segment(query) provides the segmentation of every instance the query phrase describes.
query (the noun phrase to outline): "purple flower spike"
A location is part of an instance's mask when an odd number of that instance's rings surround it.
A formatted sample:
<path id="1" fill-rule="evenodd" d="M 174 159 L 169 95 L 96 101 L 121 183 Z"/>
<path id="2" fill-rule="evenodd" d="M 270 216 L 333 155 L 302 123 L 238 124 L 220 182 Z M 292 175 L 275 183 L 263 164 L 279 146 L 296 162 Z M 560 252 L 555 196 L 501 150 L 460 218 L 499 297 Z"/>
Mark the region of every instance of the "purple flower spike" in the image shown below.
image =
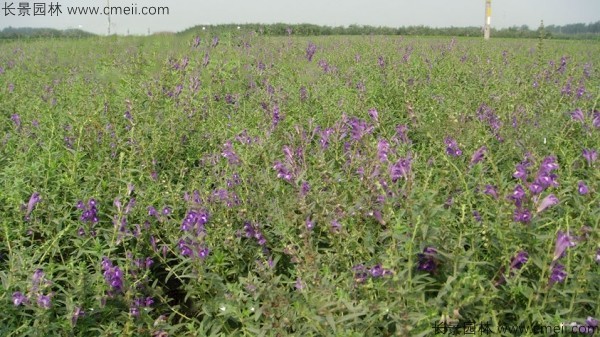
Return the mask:
<path id="1" fill-rule="evenodd" d="M 51 304 L 51 300 L 50 296 L 39 294 L 38 296 L 37 303 L 39 307 L 46 309 L 50 308 Z"/>
<path id="2" fill-rule="evenodd" d="M 491 196 L 495 199 L 499 198 L 495 187 L 489 184 L 485 186 L 484 194 L 490 195 Z"/>
<path id="3" fill-rule="evenodd" d="M 560 264 L 556 264 L 553 268 L 550 277 L 549 283 L 552 285 L 555 283 L 560 283 L 564 282 L 568 274 L 567 273 L 564 266 Z"/>
<path id="4" fill-rule="evenodd" d="M 546 196 L 540 203 L 537 208 L 537 213 L 539 213 L 543 211 L 549 207 L 555 205 L 559 202 L 559 199 L 553 194 L 549 194 L 551 195 Z"/>
<path id="5" fill-rule="evenodd" d="M 594 111 L 592 121 L 592 125 L 596 128 L 600 128 L 600 112 L 598 111 Z"/>
<path id="6" fill-rule="evenodd" d="M 562 231 L 557 232 L 557 239 L 556 241 L 554 254 L 553 258 L 553 262 L 556 261 L 564 255 L 564 253 L 568 247 L 572 247 L 576 245 L 575 238 L 569 235 L 569 234 Z"/>
<path id="7" fill-rule="evenodd" d="M 597 160 L 598 156 L 597 151 L 593 149 L 583 149 L 582 154 L 588 163 L 589 166 L 591 166 L 593 162 L 594 162 Z"/>
<path id="8" fill-rule="evenodd" d="M 411 169 L 411 161 L 412 161 L 410 157 L 406 157 L 404 158 L 400 158 L 395 164 L 390 167 L 390 176 L 393 182 L 395 182 L 401 178 L 403 177 L 404 178 L 408 180 Z"/>
<path id="9" fill-rule="evenodd" d="M 484 159 L 485 154 L 487 151 L 487 147 L 484 145 L 474 152 L 471 158 L 470 165 L 472 166 L 480 162 Z"/>
<path id="10" fill-rule="evenodd" d="M 525 224 L 530 222 L 532 218 L 531 212 L 528 209 L 524 208 L 517 208 L 514 213 L 514 217 L 513 217 L 515 222 L 520 222 Z"/>
<path id="11" fill-rule="evenodd" d="M 458 146 L 456 140 L 450 137 L 446 137 L 443 142 L 447 145 L 446 152 L 447 154 L 456 157 L 462 155 L 462 151 Z"/>
<path id="12" fill-rule="evenodd" d="M 308 231 L 312 231 L 315 225 L 314 221 L 311 220 L 310 217 L 307 217 L 305 223 L 306 227 Z"/>
<path id="13" fill-rule="evenodd" d="M 306 57 L 309 62 L 311 62 L 314 55 L 316 51 L 317 47 L 315 44 L 311 43 L 310 42 L 306 50 Z"/>
<path id="14" fill-rule="evenodd" d="M 520 204 L 522 200 L 525 196 L 525 192 L 522 186 L 521 185 L 517 185 L 513 191 L 513 193 L 507 198 L 514 200 L 515 202 L 515 204 Z"/>
<path id="15" fill-rule="evenodd" d="M 76 307 L 74 311 L 71 319 L 72 325 L 75 325 L 77 321 L 79 318 L 84 316 L 85 314 L 84 310 L 81 309 L 81 307 Z"/>
<path id="16" fill-rule="evenodd" d="M 582 124 L 585 120 L 584 114 L 582 110 L 578 108 L 574 111 L 573 111 L 570 113 L 571 117 L 574 121 L 582 122 Z"/>
<path id="17" fill-rule="evenodd" d="M 23 305 L 28 303 L 28 301 L 27 297 L 20 292 L 16 291 L 18 292 L 14 292 L 12 296 L 13 303 L 16 307 L 17 306 Z"/>
<path id="18" fill-rule="evenodd" d="M 433 247 L 425 247 L 422 253 L 418 254 L 418 269 L 432 273 L 435 273 L 438 263 L 436 256 L 437 256 L 437 250 Z"/>
<path id="19" fill-rule="evenodd" d="M 582 181 L 579 181 L 578 184 L 578 191 L 580 195 L 585 195 L 589 193 L 589 189 L 586 184 Z"/>
<path id="20" fill-rule="evenodd" d="M 369 109 L 368 113 L 373 122 L 378 122 L 378 111 L 374 108 L 370 109 Z"/>
<path id="21" fill-rule="evenodd" d="M 511 261 L 510 269 L 513 270 L 517 270 L 521 269 L 524 264 L 527 263 L 528 259 L 528 253 L 524 251 L 520 251 Z"/>
<path id="22" fill-rule="evenodd" d="M 515 172 L 513 173 L 513 177 L 522 180 L 520 181 L 525 181 L 527 177 L 527 173 L 526 166 L 523 164 L 521 163 L 517 165 L 516 168 Z"/>
<path id="23" fill-rule="evenodd" d="M 378 156 L 379 160 L 383 163 L 388 161 L 388 154 L 390 147 L 390 145 L 388 141 L 384 139 L 380 139 L 377 146 L 378 151 Z"/>
<path id="24" fill-rule="evenodd" d="M 31 196 L 27 205 L 27 208 L 25 218 L 27 220 L 29 220 L 29 217 L 35 206 L 35 205 L 41 201 L 40 194 L 36 192 L 34 192 Z"/>

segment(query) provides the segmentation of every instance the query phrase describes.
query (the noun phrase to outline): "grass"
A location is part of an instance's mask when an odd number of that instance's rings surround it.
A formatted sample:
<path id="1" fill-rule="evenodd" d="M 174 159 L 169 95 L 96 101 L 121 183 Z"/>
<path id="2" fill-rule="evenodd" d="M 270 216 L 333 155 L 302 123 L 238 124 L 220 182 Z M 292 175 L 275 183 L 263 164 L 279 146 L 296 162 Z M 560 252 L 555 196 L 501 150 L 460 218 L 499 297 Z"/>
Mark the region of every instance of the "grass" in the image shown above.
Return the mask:
<path id="1" fill-rule="evenodd" d="M 599 316 L 599 162 L 582 151 L 600 150 L 598 102 L 600 44 L 595 42 L 383 37 L 263 37 L 253 34 L 223 34 L 217 44 L 210 32 L 200 32 L 201 44 L 194 46 L 194 36 L 119 37 L 3 43 L 0 53 L 0 170 L 0 297 L 2 336 L 181 336 L 228 335 L 311 336 L 424 336 L 438 333 L 441 325 L 489 327 L 495 334 L 533 336 L 535 331 L 505 331 L 501 328 L 571 325 L 592 332 Z M 553 194 L 559 202 L 537 213 L 541 200 Z M 520 162 L 528 175 L 520 180 L 513 176 Z M 524 197 L 509 199 L 519 184 L 525 189 Z M 534 194 L 531 185 L 544 179 L 550 181 Z M 307 56 L 309 42 L 317 47 L 310 62 Z M 569 245 L 561 255 L 560 233 Z M 582 110 L 582 122 L 571 115 L 576 109 Z M 581 195 L 578 182 L 582 181 L 589 191 Z M 478 149 L 484 152 L 479 161 L 472 156 Z"/>

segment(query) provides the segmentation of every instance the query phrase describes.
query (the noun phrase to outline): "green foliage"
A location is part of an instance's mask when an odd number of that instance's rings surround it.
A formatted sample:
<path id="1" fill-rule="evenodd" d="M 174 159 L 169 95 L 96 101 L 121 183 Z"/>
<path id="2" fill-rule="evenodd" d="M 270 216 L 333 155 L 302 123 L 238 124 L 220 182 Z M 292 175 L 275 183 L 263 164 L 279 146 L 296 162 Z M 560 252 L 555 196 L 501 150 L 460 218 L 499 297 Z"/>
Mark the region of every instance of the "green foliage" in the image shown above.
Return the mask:
<path id="1" fill-rule="evenodd" d="M 488 324 L 494 332 L 506 326 L 542 324 L 556 326 L 599 317 L 599 178 L 598 161 L 590 163 L 582 156 L 582 149 L 600 149 L 599 131 L 593 119 L 599 95 L 598 58 L 600 47 L 596 42 L 468 38 L 419 38 L 392 36 L 301 37 L 318 33 L 322 27 L 298 24 L 285 38 L 256 35 L 260 27 L 211 27 L 202 33 L 194 29 L 177 36 L 86 38 L 78 40 L 5 41 L 0 52 L 0 303 L 0 336 L 288 336 L 428 336 L 441 324 Z M 543 160 L 555 155 L 557 186 L 549 186 L 537 197 L 528 190 Z M 507 198 L 519 183 L 527 190 L 520 207 L 532 211 L 530 222 L 515 221 L 515 202 Z M 554 257 L 558 231 L 569 232 L 576 242 L 559 258 Z M 515 166 L 527 158 L 530 163 L 526 182 L 514 178 Z M 549 283 L 555 262 L 565 266 L 565 281 Z M 561 202 L 537 213 L 541 199 L 552 192 Z M 262 35 L 282 35 L 289 26 L 272 24 Z M 411 167 L 396 180 L 391 173 L 404 159 Z M 460 157 L 446 154 L 450 136 L 462 151 Z M 529 259 L 517 268 L 513 258 L 524 250 Z M 484 160 L 475 163 L 470 156 L 485 145 Z M 578 181 L 586 182 L 590 193 L 578 194 Z M 582 122 L 570 117 L 577 108 L 585 115 Z M 97 222 L 92 221 L 90 198 L 95 200 Z M 495 186 L 498 197 L 485 192 L 487 184 Z M 307 60 L 308 46 L 315 44 L 312 61 Z M 390 147 L 384 160 L 381 148 L 386 141 Z M 39 193 L 39 203 L 29 203 L 33 193 Z M 199 228 L 200 214 L 208 216 Z"/>

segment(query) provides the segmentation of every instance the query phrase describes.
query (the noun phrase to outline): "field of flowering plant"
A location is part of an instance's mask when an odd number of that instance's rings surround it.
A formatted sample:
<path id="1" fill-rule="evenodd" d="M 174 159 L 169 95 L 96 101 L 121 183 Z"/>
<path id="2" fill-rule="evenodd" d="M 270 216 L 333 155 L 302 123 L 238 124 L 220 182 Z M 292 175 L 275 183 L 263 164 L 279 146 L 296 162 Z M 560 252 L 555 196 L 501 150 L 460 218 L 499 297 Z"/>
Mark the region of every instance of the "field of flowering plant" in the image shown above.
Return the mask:
<path id="1" fill-rule="evenodd" d="M 564 326 L 580 335 L 597 333 L 600 310 L 600 106 L 600 43 L 587 41 L 409 38 L 399 36 L 311 37 L 273 37 L 205 31 L 198 35 L 7 41 L 0 45 L 0 336 L 430 336 L 454 329 L 476 329 L 479 335 L 534 336 L 535 332 L 502 329 Z"/>

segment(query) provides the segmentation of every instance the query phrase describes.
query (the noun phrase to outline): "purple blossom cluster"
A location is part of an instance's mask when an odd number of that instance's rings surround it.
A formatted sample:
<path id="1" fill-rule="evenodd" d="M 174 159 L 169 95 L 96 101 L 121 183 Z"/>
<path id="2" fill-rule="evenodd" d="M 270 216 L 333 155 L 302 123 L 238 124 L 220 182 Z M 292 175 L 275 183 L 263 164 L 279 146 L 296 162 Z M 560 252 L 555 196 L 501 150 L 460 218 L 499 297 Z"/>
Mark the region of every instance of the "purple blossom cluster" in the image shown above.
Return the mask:
<path id="1" fill-rule="evenodd" d="M 528 183 L 528 169 L 531 165 L 529 158 L 518 164 L 512 176 L 528 186 L 528 190 L 533 196 L 532 200 L 536 202 L 537 208 L 536 212 L 539 213 L 554 205 L 558 204 L 559 200 L 552 192 L 542 199 L 538 196 L 548 188 L 558 186 L 558 176 L 552 172 L 559 168 L 556 157 L 552 156 L 546 156 L 541 163 L 538 171 L 532 182 Z M 526 197 L 526 192 L 522 185 L 518 183 L 515 187 L 511 195 L 507 198 L 513 201 L 516 207 L 514 214 L 514 222 L 530 223 L 532 216 L 530 210 L 525 207 Z"/>
<path id="2" fill-rule="evenodd" d="M 417 269 L 419 270 L 426 271 L 430 273 L 435 273 L 439 264 L 438 253 L 437 249 L 429 246 L 424 248 L 422 253 L 419 253 L 417 257 L 418 259 L 418 264 Z"/>
<path id="3" fill-rule="evenodd" d="M 451 156 L 456 157 L 463 155 L 462 154 L 462 150 L 460 149 L 456 140 L 451 137 L 447 137 L 443 140 L 446 145 L 446 153 Z"/>
<path id="4" fill-rule="evenodd" d="M 575 110 L 570 112 L 571 119 L 574 121 L 582 123 L 584 126 L 588 127 L 587 124 L 588 118 L 591 122 L 591 127 L 595 128 L 596 129 L 600 129 L 600 111 L 596 110 L 593 110 L 593 111 L 586 115 L 580 108 L 575 109 Z"/>
<path id="5" fill-rule="evenodd" d="M 307 48 L 306 51 L 306 57 L 309 62 L 311 62 L 315 53 L 317 49 L 317 46 L 311 42 L 312 43 L 309 43 Z"/>
<path id="6" fill-rule="evenodd" d="M 499 118 L 495 113 L 493 109 L 484 103 L 485 104 L 481 104 L 477 111 L 477 116 L 480 121 L 487 123 L 487 124 L 491 130 L 492 135 L 499 141 L 502 143 L 503 139 L 500 135 L 499 132 L 502 126 L 502 122 Z"/>
<path id="7" fill-rule="evenodd" d="M 184 233 L 178 242 L 178 247 L 182 256 L 204 260 L 209 255 L 210 250 L 204 242 L 204 238 L 206 234 L 205 226 L 208 222 L 209 218 L 208 212 L 201 210 L 189 210 L 182 222 L 181 229 Z"/>
<path id="8" fill-rule="evenodd" d="M 361 284 L 366 282 L 370 278 L 374 279 L 392 275 L 394 273 L 390 270 L 382 267 L 381 264 L 377 264 L 369 268 L 363 264 L 359 264 L 352 267 L 352 271 L 354 272 L 354 279 L 356 283 Z"/>
<path id="9" fill-rule="evenodd" d="M 95 236 L 95 232 L 94 227 L 99 221 L 97 209 L 97 203 L 95 199 L 91 198 L 85 203 L 82 201 L 78 201 L 76 207 L 82 211 L 82 215 L 80 216 L 80 220 L 88 224 L 89 233 L 91 236 Z M 85 229 L 81 226 L 78 231 L 78 235 L 85 235 Z"/>
<path id="10" fill-rule="evenodd" d="M 134 299 L 131 304 L 129 312 L 131 316 L 135 317 L 139 317 L 140 315 L 140 310 L 150 308 L 154 303 L 154 299 L 151 297 L 146 297 L 144 298 L 140 297 Z"/>
<path id="11" fill-rule="evenodd" d="M 109 285 L 110 289 L 108 292 L 108 296 L 112 296 L 116 293 L 119 293 L 123 291 L 124 280 L 123 279 L 124 275 L 119 266 L 114 266 L 111 260 L 107 256 L 102 258 L 101 266 L 103 271 L 103 275 L 106 282 Z"/>
<path id="12" fill-rule="evenodd" d="M 529 257 L 528 253 L 525 251 L 519 251 L 511 260 L 509 268 L 509 277 L 513 277 L 516 271 L 521 269 L 528 261 Z M 504 267 L 501 268 L 499 279 L 495 283 L 496 286 L 503 284 L 506 280 L 507 275 L 505 275 L 505 271 Z"/>
<path id="13" fill-rule="evenodd" d="M 267 243 L 267 241 L 265 237 L 260 229 L 259 225 L 248 221 L 244 223 L 243 229 L 245 237 L 249 238 L 253 238 L 256 239 L 257 243 L 261 246 L 265 247 Z"/>
<path id="14" fill-rule="evenodd" d="M 558 260 L 563 257 L 565 252 L 567 248 L 572 247 L 576 245 L 577 238 L 570 236 L 568 232 L 558 231 L 557 236 L 553 258 L 551 265 L 551 273 L 549 279 L 549 287 L 556 283 L 561 283 L 565 281 L 568 275 L 566 269 L 564 265 L 557 263 Z"/>
<path id="15" fill-rule="evenodd" d="M 53 292 L 48 293 L 47 291 L 52 282 L 47 279 L 42 269 L 36 269 L 32 276 L 30 290 L 25 294 L 19 291 L 13 292 L 12 297 L 13 305 L 18 307 L 22 305 L 27 306 L 31 304 L 35 299 L 35 302 L 39 308 L 48 309 L 51 307 L 52 298 L 54 294 Z"/>

